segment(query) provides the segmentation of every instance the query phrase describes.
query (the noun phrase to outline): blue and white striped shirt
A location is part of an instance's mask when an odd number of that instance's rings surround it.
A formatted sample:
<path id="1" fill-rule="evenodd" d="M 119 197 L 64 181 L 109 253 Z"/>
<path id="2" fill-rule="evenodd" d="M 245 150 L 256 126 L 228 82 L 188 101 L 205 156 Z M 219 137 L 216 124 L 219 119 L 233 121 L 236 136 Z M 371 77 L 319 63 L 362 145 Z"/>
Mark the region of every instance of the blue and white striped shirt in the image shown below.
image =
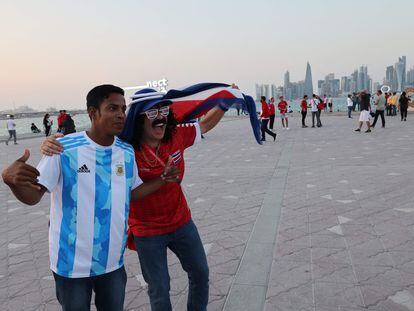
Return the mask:
<path id="1" fill-rule="evenodd" d="M 116 138 L 111 146 L 103 147 L 90 140 L 85 131 L 68 135 L 59 139 L 64 149 L 60 155 L 44 156 L 37 167 L 40 173 L 39 183 L 46 187 L 51 194 L 51 204 L 49 238 L 50 263 L 52 271 L 64 277 L 75 278 L 99 275 L 113 271 L 123 266 L 123 256 L 126 243 L 130 196 L 130 192 L 142 183 L 139 177 L 132 146 Z"/>

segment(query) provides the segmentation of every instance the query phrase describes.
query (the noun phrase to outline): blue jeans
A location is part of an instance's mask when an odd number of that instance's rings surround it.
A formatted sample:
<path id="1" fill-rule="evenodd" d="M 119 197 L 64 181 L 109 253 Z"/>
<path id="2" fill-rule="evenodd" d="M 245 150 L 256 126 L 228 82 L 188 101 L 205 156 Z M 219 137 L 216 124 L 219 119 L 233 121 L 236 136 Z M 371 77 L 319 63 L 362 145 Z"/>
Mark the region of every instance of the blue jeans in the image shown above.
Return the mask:
<path id="1" fill-rule="evenodd" d="M 123 309 L 127 277 L 124 266 L 123 267 L 112 272 L 97 276 L 81 278 L 71 278 L 63 277 L 53 273 L 55 281 L 57 299 L 61 305 L 63 311 L 89 311 L 90 309 L 92 290 L 95 292 L 95 304 L 98 311 L 122 311 Z"/>
<path id="2" fill-rule="evenodd" d="M 348 106 L 348 118 L 351 118 L 351 115 L 353 108 L 352 106 Z"/>
<path id="3" fill-rule="evenodd" d="M 145 237 L 134 236 L 134 238 L 144 279 L 148 285 L 148 292 L 152 311 L 167 311 L 172 310 L 169 293 L 170 289 L 170 278 L 168 270 L 167 255 L 167 247 L 176 254 L 184 270 L 188 273 L 189 284 L 187 310 L 192 311 L 192 310 L 203 311 L 207 309 L 209 290 L 209 271 L 206 257 L 203 246 L 196 227 L 191 219 L 184 225 L 171 233 L 160 235 Z"/>

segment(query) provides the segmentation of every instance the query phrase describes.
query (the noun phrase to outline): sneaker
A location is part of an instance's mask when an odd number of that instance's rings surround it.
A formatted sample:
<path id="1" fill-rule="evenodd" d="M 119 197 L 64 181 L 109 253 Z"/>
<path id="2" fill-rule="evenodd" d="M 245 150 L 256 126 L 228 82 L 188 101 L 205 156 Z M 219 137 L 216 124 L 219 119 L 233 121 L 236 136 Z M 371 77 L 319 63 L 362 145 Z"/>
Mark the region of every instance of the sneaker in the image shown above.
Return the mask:
<path id="1" fill-rule="evenodd" d="M 290 130 L 289 126 L 288 128 L 287 126 L 286 130 Z"/>
<path id="2" fill-rule="evenodd" d="M 313 128 L 315 128 L 314 124 L 312 127 Z"/>
<path id="3" fill-rule="evenodd" d="M 262 141 L 266 141 L 263 137 L 261 140 Z"/>
<path id="4" fill-rule="evenodd" d="M 273 138 L 275 142 L 276 138 L 277 134 L 275 132 Z"/>
<path id="5" fill-rule="evenodd" d="M 359 129 L 355 129 L 356 132 L 361 132 L 361 129 L 357 128 Z"/>
<path id="6" fill-rule="evenodd" d="M 8 145 L 8 141 L 5 141 L 5 144 Z"/>
<path id="7" fill-rule="evenodd" d="M 403 120 L 406 121 L 406 119 Z"/>
<path id="8" fill-rule="evenodd" d="M 18 145 L 18 143 L 16 142 L 14 142 L 14 145 Z"/>
<path id="9" fill-rule="evenodd" d="M 371 132 L 371 130 L 369 129 L 364 132 L 367 133 Z"/>

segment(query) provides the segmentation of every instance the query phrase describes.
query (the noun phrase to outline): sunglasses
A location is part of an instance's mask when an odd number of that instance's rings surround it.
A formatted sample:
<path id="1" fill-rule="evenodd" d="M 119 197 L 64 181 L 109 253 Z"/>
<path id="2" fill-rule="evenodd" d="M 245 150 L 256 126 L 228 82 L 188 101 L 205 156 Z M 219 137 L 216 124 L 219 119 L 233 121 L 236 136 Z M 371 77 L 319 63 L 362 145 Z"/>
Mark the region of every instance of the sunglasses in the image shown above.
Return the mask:
<path id="1" fill-rule="evenodd" d="M 155 109 L 150 109 L 144 112 L 147 117 L 149 120 L 153 120 L 157 118 L 158 114 L 159 114 L 163 117 L 167 117 L 169 114 L 169 106 L 163 106 L 158 109 L 154 108 Z"/>

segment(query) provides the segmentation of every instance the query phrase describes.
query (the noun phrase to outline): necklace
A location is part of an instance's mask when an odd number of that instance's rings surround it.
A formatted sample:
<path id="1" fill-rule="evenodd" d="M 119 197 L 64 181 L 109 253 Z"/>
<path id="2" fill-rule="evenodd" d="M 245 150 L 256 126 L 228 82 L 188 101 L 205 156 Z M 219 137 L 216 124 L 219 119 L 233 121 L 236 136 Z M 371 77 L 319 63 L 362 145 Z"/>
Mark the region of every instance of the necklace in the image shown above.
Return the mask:
<path id="1" fill-rule="evenodd" d="M 163 161 L 158 157 L 159 148 L 159 144 L 155 149 L 155 154 L 151 149 L 151 148 L 145 145 L 142 151 L 141 152 L 143 156 L 144 159 L 150 167 L 153 167 L 157 166 L 157 163 L 162 165 L 164 167 L 165 165 Z M 154 159 L 150 160 L 147 157 L 144 151 L 144 148 L 148 149 L 148 152 L 152 155 Z"/>

